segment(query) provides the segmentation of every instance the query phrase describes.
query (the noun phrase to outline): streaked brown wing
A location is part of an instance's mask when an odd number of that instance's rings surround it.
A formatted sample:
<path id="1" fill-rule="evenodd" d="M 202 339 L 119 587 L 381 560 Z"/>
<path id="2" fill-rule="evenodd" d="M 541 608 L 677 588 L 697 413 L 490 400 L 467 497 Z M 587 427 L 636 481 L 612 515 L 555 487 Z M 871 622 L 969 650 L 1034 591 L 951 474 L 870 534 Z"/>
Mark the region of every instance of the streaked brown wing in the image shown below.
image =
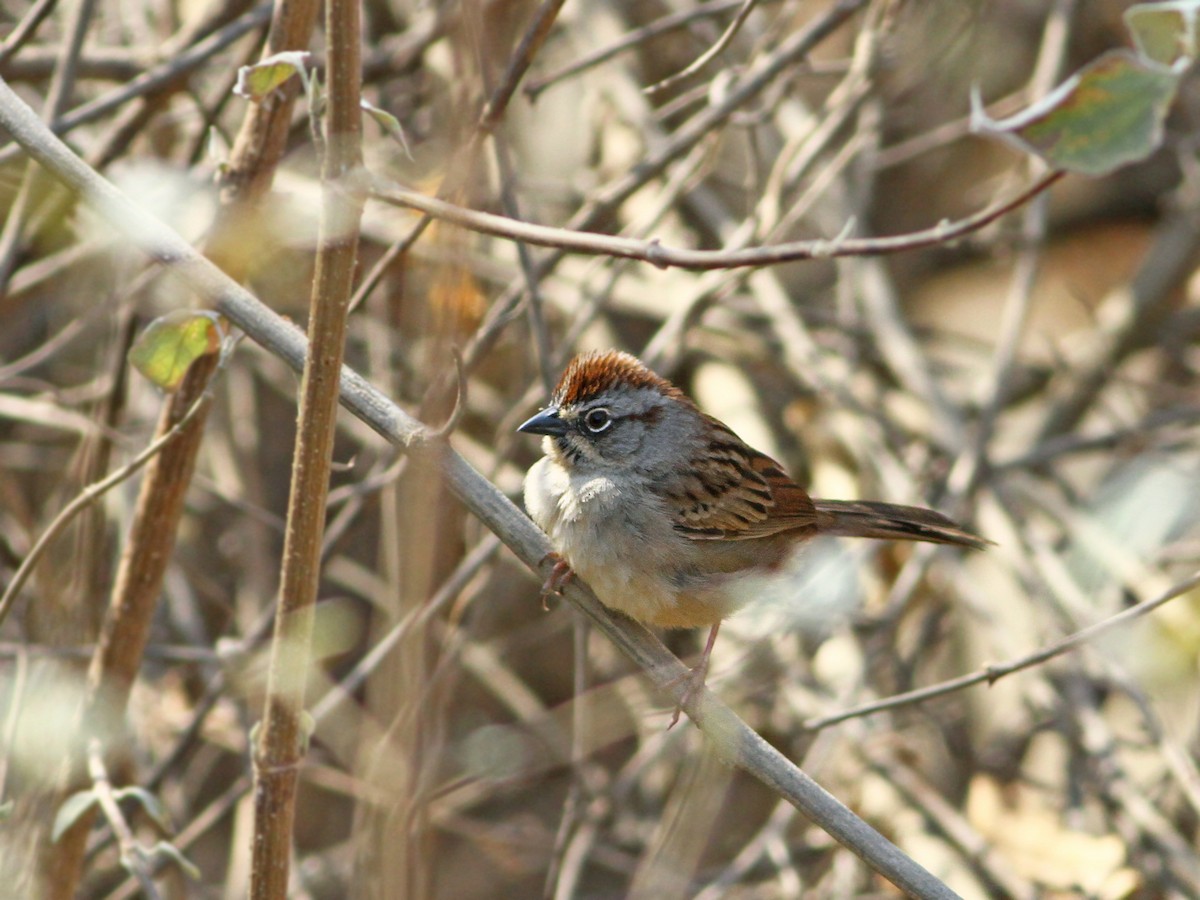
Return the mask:
<path id="1" fill-rule="evenodd" d="M 815 526 L 816 511 L 807 493 L 790 478 L 774 460 L 748 446 L 719 421 L 709 418 L 713 433 L 701 460 L 697 460 L 691 471 L 674 485 L 660 487 L 659 491 L 674 513 L 676 530 L 694 540 L 741 540 L 759 538 L 794 529 Z"/>

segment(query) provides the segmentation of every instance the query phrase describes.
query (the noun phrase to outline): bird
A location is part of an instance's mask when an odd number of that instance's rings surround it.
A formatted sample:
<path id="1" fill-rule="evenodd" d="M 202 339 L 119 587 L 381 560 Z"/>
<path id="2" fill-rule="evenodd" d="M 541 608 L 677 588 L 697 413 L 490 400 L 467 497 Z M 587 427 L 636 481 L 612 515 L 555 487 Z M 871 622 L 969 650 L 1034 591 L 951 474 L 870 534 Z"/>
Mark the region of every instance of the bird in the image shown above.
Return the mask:
<path id="1" fill-rule="evenodd" d="M 721 622 L 753 598 L 754 584 L 782 567 L 800 544 L 821 535 L 931 542 L 980 549 L 989 543 L 934 510 L 881 502 L 813 499 L 775 460 L 745 443 L 725 424 L 704 412 L 680 389 L 627 352 L 612 350 L 581 353 L 568 363 L 547 406 L 518 427 L 519 432 L 542 436 L 543 457 L 531 466 L 524 481 L 524 503 L 531 518 L 549 537 L 554 563 L 542 595 L 560 593 L 570 577 L 581 577 L 605 606 L 646 625 L 671 629 L 708 627 L 709 633 L 698 664 L 690 669 L 670 726 L 677 723 L 682 707 L 702 688 Z"/>

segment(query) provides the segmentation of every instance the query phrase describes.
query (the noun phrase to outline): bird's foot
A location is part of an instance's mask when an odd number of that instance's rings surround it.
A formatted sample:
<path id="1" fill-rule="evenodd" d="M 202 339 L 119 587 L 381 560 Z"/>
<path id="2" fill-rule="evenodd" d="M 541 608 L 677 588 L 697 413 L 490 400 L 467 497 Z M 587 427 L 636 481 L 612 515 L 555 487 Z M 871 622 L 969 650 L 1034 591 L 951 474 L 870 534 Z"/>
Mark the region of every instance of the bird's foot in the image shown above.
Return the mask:
<path id="1" fill-rule="evenodd" d="M 679 719 L 684 706 L 690 703 L 703 689 L 709 665 L 712 650 L 720 628 L 719 621 L 712 626 L 698 664 L 688 670 L 688 672 L 671 680 L 667 685 L 668 689 L 673 689 L 681 684 L 687 685 L 679 696 L 678 703 L 668 727 L 668 731 L 675 726 Z"/>
<path id="2" fill-rule="evenodd" d="M 670 680 L 666 686 L 669 690 L 674 690 L 684 684 L 683 692 L 678 696 L 678 701 L 667 729 L 669 730 L 674 727 L 679 720 L 684 708 L 703 690 L 708 668 L 708 657 L 704 656 L 698 665 L 691 668 L 685 673 Z"/>
<path id="3" fill-rule="evenodd" d="M 541 589 L 541 595 L 543 609 L 548 610 L 548 597 L 553 596 L 561 596 L 565 587 L 574 576 L 574 572 L 570 565 L 557 553 L 551 551 L 541 561 L 541 565 L 553 560 L 553 566 Z"/>

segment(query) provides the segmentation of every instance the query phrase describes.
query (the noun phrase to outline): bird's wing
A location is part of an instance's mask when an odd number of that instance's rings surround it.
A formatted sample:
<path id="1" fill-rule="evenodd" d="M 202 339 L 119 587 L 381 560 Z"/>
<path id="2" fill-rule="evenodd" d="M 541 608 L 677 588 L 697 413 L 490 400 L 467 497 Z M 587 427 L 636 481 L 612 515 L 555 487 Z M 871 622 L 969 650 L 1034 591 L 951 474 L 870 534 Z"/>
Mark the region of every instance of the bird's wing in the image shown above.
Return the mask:
<path id="1" fill-rule="evenodd" d="M 692 540 L 747 540 L 798 529 L 816 527 L 816 510 L 807 492 L 793 481 L 773 459 L 749 447 L 719 421 L 709 418 L 714 433 L 702 454 L 682 476 L 671 483 L 655 486 L 673 513 L 675 529 Z"/>

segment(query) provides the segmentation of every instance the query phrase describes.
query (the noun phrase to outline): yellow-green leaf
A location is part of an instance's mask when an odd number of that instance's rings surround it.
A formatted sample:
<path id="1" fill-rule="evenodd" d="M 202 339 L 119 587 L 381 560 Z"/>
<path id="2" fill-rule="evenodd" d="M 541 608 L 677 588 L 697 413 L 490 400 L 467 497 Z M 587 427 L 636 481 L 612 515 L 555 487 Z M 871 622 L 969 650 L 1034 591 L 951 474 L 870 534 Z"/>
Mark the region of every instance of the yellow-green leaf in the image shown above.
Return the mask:
<path id="1" fill-rule="evenodd" d="M 298 75 L 304 80 L 311 54 L 301 51 L 285 51 L 266 58 L 255 64 L 241 67 L 233 90 L 235 94 L 255 102 L 260 102 L 281 86 L 294 75 Z"/>
<path id="2" fill-rule="evenodd" d="M 129 353 L 129 361 L 142 375 L 166 391 L 177 390 L 191 364 L 202 356 L 217 352 L 221 347 L 222 330 L 218 316 L 214 313 L 199 311 L 176 311 L 159 318 L 150 323 L 134 343 Z"/>
<path id="3" fill-rule="evenodd" d="M 393 114 L 376 106 L 365 99 L 360 99 L 360 107 L 375 120 L 378 125 L 400 145 L 406 156 L 411 160 L 412 156 L 400 122 Z"/>
<path id="4" fill-rule="evenodd" d="M 1125 11 L 1124 18 L 1140 54 L 1148 60 L 1167 66 L 1195 61 L 1197 54 L 1197 21 L 1200 10 L 1200 0 L 1169 0 L 1165 2 L 1138 4 Z"/>

